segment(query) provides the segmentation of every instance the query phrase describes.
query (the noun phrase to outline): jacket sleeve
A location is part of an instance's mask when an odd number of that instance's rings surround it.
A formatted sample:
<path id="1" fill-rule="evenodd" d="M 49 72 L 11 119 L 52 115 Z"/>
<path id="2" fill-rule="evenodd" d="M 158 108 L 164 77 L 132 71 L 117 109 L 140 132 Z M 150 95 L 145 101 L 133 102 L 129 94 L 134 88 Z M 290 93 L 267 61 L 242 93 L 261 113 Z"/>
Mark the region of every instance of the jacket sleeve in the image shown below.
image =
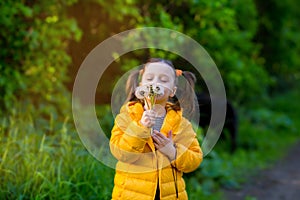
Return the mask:
<path id="1" fill-rule="evenodd" d="M 191 123 L 186 120 L 183 121 L 180 133 L 174 137 L 174 139 L 176 150 L 176 159 L 171 162 L 172 166 L 176 166 L 177 170 L 181 171 L 185 173 L 191 172 L 197 169 L 198 165 L 199 166 L 203 159 L 203 154 L 196 136 L 196 134 L 193 129 Z"/>
<path id="2" fill-rule="evenodd" d="M 116 117 L 110 140 L 110 148 L 113 155 L 120 161 L 124 162 L 131 163 L 137 160 L 141 156 L 144 149 L 145 145 L 148 140 L 150 136 L 150 129 L 144 127 L 137 122 L 131 119 L 127 112 L 122 112 Z"/>

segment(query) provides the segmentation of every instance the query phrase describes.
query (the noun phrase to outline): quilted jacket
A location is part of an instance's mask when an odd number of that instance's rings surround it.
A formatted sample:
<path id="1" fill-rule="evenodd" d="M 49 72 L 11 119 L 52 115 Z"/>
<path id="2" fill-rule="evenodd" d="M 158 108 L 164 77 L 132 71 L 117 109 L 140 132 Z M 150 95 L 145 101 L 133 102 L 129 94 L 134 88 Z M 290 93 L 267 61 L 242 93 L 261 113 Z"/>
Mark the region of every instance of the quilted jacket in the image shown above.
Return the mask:
<path id="1" fill-rule="evenodd" d="M 188 199 L 185 187 L 185 183 L 182 177 L 183 173 L 187 173 L 193 171 L 198 167 L 202 160 L 203 155 L 194 131 L 190 122 L 182 116 L 182 111 L 168 110 L 160 132 L 167 136 L 167 134 L 171 129 L 173 139 L 176 149 L 176 159 L 172 161 L 155 149 L 150 133 L 150 129 L 143 126 L 139 123 L 144 110 L 142 104 L 130 102 L 121 108 L 120 114 L 117 115 L 110 140 L 110 148 L 112 153 L 117 159 L 116 171 L 112 196 L 112 200 L 153 200 L 158 186 L 160 191 L 160 199 L 165 200 L 172 200 L 176 199 L 176 186 L 177 188 L 178 199 L 183 200 Z"/>

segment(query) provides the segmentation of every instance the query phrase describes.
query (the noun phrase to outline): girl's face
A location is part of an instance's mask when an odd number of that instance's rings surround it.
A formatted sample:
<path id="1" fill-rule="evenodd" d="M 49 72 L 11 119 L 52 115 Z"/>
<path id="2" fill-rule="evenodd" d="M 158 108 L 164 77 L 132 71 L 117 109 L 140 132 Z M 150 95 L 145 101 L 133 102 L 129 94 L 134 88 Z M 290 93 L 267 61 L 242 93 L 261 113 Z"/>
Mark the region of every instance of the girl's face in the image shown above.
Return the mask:
<path id="1" fill-rule="evenodd" d="M 149 63 L 145 66 L 143 75 L 142 76 L 141 85 L 153 84 L 157 84 L 163 86 L 164 88 L 164 95 L 161 96 L 157 98 L 157 101 L 165 101 L 169 99 L 167 98 L 174 96 L 176 90 L 175 81 L 175 74 L 174 69 L 170 66 L 164 63 L 160 62 L 155 62 L 153 63 Z"/>

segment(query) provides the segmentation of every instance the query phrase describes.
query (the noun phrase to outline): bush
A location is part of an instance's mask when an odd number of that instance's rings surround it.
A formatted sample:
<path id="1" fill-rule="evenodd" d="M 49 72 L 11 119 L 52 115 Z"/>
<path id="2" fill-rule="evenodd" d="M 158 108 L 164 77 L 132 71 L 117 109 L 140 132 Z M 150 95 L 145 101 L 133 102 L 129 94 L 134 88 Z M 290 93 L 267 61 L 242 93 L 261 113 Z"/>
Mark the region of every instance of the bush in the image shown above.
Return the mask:
<path id="1" fill-rule="evenodd" d="M 67 19 L 64 13 L 64 7 L 74 2 L 71 0 L 58 1 L 56 0 L 46 1 L 9 1 L 0 3 L 0 26 L 2 27 L 0 35 L 0 43 L 2 50 L 0 54 L 0 92 L 3 96 L 0 101 L 1 111 L 0 116 L 9 111 L 18 101 L 26 102 L 26 104 L 33 104 L 38 107 L 40 102 L 54 107 L 61 112 L 65 112 L 66 108 L 69 104 L 69 95 L 65 88 L 64 84 L 67 79 L 67 67 L 71 64 L 71 60 L 65 51 L 69 39 L 80 39 L 80 33 L 75 21 L 71 19 Z"/>

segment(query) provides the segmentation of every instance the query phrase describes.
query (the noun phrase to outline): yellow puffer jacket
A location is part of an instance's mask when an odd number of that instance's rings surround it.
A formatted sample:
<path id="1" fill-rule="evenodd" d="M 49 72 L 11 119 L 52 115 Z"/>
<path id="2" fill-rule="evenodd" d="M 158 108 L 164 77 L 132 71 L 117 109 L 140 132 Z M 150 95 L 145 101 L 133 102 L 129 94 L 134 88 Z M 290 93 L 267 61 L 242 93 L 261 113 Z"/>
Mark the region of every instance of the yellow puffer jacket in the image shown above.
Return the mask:
<path id="1" fill-rule="evenodd" d="M 178 199 L 183 200 L 188 199 L 182 174 L 193 171 L 198 167 L 202 160 L 202 152 L 190 122 L 182 116 L 181 111 L 168 110 L 160 132 L 166 135 L 172 129 L 172 136 L 176 149 L 176 159 L 170 163 L 168 158 L 155 149 L 152 139 L 150 135 L 150 130 L 139 123 L 144 110 L 141 104 L 129 102 L 121 108 L 120 114 L 116 117 L 110 141 L 111 152 L 118 160 L 114 182 L 114 187 L 112 197 L 113 200 L 153 200 L 158 186 L 160 190 L 160 199 L 165 200 L 172 200 L 176 199 L 176 186 L 178 189 Z"/>

